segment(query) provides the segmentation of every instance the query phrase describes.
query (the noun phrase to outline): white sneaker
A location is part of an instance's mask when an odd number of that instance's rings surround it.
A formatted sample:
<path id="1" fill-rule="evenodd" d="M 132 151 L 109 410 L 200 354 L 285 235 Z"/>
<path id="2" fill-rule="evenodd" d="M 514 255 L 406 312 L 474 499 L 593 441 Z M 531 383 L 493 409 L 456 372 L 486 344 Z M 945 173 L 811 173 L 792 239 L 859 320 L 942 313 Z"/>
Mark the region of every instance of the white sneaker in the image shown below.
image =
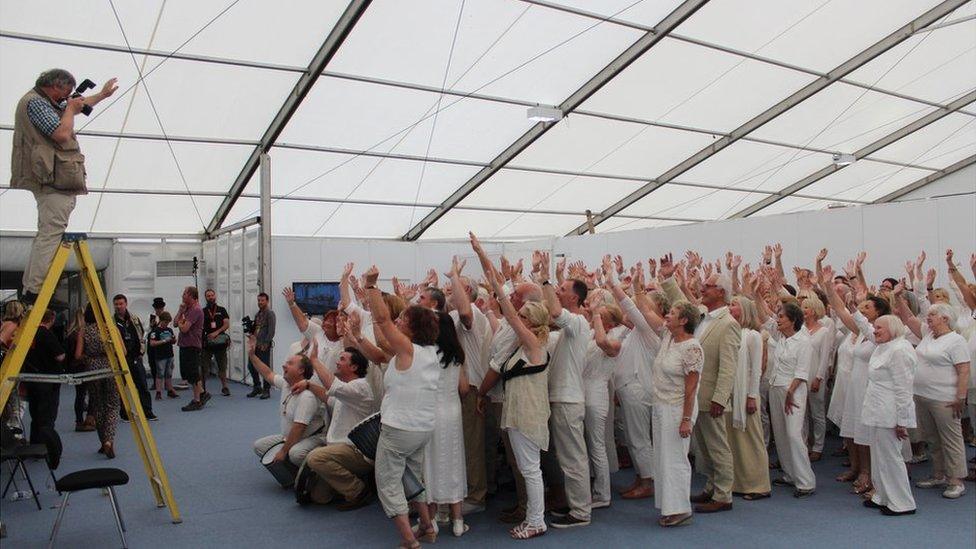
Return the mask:
<path id="1" fill-rule="evenodd" d="M 455 537 L 460 537 L 466 533 L 469 529 L 469 525 L 466 524 L 463 519 L 457 519 L 452 521 L 452 532 Z"/>
<path id="2" fill-rule="evenodd" d="M 947 482 L 945 478 L 931 478 L 930 478 L 916 482 L 916 487 L 921 488 L 933 488 L 946 486 Z"/>
<path id="3" fill-rule="evenodd" d="M 479 504 L 475 504 L 464 501 L 462 504 L 462 515 L 474 514 L 484 512 L 485 510 L 485 505 Z"/>
<path id="4" fill-rule="evenodd" d="M 965 486 L 962 484 L 950 484 L 942 494 L 943 498 L 953 499 L 961 498 L 960 497 L 965 494 L 966 490 Z"/>

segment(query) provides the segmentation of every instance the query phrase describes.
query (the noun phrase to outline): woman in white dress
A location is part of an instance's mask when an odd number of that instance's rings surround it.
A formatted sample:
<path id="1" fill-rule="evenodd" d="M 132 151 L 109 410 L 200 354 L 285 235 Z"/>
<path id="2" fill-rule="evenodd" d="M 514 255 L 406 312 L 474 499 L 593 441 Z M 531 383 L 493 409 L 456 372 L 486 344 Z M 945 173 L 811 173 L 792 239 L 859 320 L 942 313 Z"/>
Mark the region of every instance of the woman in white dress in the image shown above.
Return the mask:
<path id="1" fill-rule="evenodd" d="M 841 428 L 841 436 L 853 440 L 854 451 L 850 451 L 852 468 L 858 472 L 853 484 L 853 493 L 864 494 L 871 491 L 870 447 L 871 431 L 861 422 L 861 415 L 867 383 L 868 364 L 875 347 L 872 321 L 891 312 L 889 302 L 881 297 L 868 295 L 859 300 L 856 312 L 852 314 L 837 294 L 831 282 L 835 273 L 830 266 L 823 268 L 818 279 L 840 321 L 850 330 L 853 344 L 853 366 L 845 397 L 845 402 Z M 850 475 L 845 474 L 837 478 L 841 481 L 851 481 Z"/>
<path id="2" fill-rule="evenodd" d="M 862 421 L 872 429 L 871 455 L 872 463 L 871 467 L 874 492 L 872 498 L 864 501 L 864 507 L 879 509 L 883 514 L 891 516 L 914 514 L 916 506 L 912 493 L 906 465 L 902 455 L 902 440 L 908 439 L 908 428 L 915 427 L 916 417 L 912 394 L 913 376 L 917 363 L 915 351 L 911 344 L 903 337 L 906 331 L 903 323 L 894 315 L 884 315 L 874 322 L 874 334 L 877 346 L 869 362 L 868 384 L 862 409 Z"/>
<path id="3" fill-rule="evenodd" d="M 441 369 L 437 393 L 437 407 L 433 435 L 425 450 L 424 467 L 424 479 L 430 515 L 435 516 L 438 505 L 449 505 L 452 524 L 452 532 L 457 538 L 467 532 L 468 526 L 464 522 L 461 510 L 462 502 L 467 494 L 467 483 L 461 412 L 461 398 L 470 389 L 464 367 L 465 356 L 457 335 L 453 319 L 445 313 L 437 313 L 439 322 L 438 345 Z"/>
<path id="4" fill-rule="evenodd" d="M 543 303 L 527 302 L 517 312 L 498 279 L 497 272 L 475 235 L 470 233 L 471 246 L 478 256 L 487 279 L 491 282 L 506 320 L 517 336 L 519 346 L 514 354 L 503 364 L 492 362 L 479 389 L 478 410 L 482 413 L 488 404 L 486 396 L 499 381 L 503 383 L 504 399 L 499 427 L 507 432 L 518 469 L 524 479 L 527 498 L 525 521 L 510 530 L 512 539 L 523 540 L 546 534 L 547 528 L 544 518 L 544 490 L 541 468 L 541 451 L 549 445 L 548 421 L 550 414 L 548 395 L 548 370 L 549 356 L 548 349 L 550 313 Z"/>

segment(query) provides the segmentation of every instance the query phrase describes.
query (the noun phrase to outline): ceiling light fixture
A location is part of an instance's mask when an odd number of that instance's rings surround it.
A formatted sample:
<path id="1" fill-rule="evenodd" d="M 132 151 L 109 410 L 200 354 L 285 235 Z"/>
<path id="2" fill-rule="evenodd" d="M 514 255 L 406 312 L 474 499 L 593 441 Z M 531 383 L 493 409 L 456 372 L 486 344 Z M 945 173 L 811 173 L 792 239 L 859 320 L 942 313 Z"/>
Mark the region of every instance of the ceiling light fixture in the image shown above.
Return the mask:
<path id="1" fill-rule="evenodd" d="M 537 106 L 531 107 L 527 110 L 527 119 L 537 122 L 555 122 L 561 120 L 563 116 L 563 114 L 561 110 L 555 107 L 543 106 Z"/>
<path id="2" fill-rule="evenodd" d="M 853 154 L 839 153 L 835 153 L 833 156 L 833 162 L 836 166 L 841 167 L 849 165 L 853 163 L 857 160 Z"/>

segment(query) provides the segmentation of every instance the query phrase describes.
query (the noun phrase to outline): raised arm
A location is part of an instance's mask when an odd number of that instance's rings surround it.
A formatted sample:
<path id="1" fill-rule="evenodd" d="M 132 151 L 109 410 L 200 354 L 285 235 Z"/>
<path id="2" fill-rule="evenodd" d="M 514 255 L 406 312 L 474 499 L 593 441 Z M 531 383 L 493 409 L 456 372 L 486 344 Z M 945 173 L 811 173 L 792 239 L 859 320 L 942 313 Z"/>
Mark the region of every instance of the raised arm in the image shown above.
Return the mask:
<path id="1" fill-rule="evenodd" d="M 601 313 L 603 308 L 601 307 L 593 313 L 593 319 L 594 339 L 596 344 L 607 356 L 612 357 L 618 356 L 621 348 L 621 342 L 608 337 L 603 322 Z"/>
<path id="2" fill-rule="evenodd" d="M 921 322 L 917 316 L 912 314 L 903 295 L 904 291 L 904 282 L 896 285 L 893 291 L 893 300 L 894 298 L 893 308 L 894 312 L 917 338 L 922 338 L 922 329 Z"/>
<path id="3" fill-rule="evenodd" d="M 453 288 L 451 299 L 453 305 L 458 312 L 460 320 L 465 329 L 470 330 L 473 325 L 473 314 L 471 301 L 467 289 L 465 288 L 461 278 L 461 273 L 467 261 L 459 262 L 457 256 L 453 256 L 450 277 Z"/>
<path id="4" fill-rule="evenodd" d="M 382 297 L 382 293 L 376 285 L 379 275 L 378 268 L 374 265 L 363 275 L 366 294 L 375 326 L 379 327 L 380 331 L 386 339 L 391 349 L 399 359 L 397 365 L 397 369 L 408 369 L 413 355 L 413 345 L 409 338 L 397 328 L 392 319 L 388 308 Z M 407 360 L 408 364 L 403 364 L 403 359 Z"/>
<path id="5" fill-rule="evenodd" d="M 545 302 L 550 314 L 551 318 L 555 319 L 561 315 L 563 309 L 559 300 L 555 292 L 555 287 L 549 283 L 549 253 L 538 251 L 533 253 L 533 271 L 537 273 L 537 281 L 542 286 Z"/>
<path id="6" fill-rule="evenodd" d="M 363 337 L 361 330 L 362 319 L 359 313 L 355 311 L 348 315 L 347 328 L 355 346 L 370 361 L 377 364 L 384 364 L 389 362 L 392 357 L 379 347 L 367 338 Z"/>
<path id="7" fill-rule="evenodd" d="M 274 384 L 274 377 L 275 375 L 272 369 L 260 359 L 257 357 L 256 352 L 257 340 L 255 334 L 248 335 L 247 345 L 250 362 L 258 371 L 265 380 L 270 384 Z"/>
<path id="8" fill-rule="evenodd" d="M 946 253 L 946 258 L 949 276 L 957 286 L 959 291 L 966 306 L 971 310 L 976 310 L 976 296 L 968 285 L 964 277 L 955 265 L 953 258 L 953 253 L 952 249 L 948 249 Z"/>
<path id="9" fill-rule="evenodd" d="M 827 296 L 831 307 L 835 312 L 839 320 L 856 336 L 860 334 L 860 329 L 852 314 L 848 310 L 846 305 L 839 296 L 836 291 L 833 284 L 833 279 L 835 274 L 831 266 L 827 265 L 817 275 L 818 283 Z"/>
<path id="10" fill-rule="evenodd" d="M 352 301 L 350 283 L 350 277 L 354 267 L 354 263 L 351 262 L 346 264 L 341 275 L 339 287 L 340 291 L 340 299 L 339 310 L 344 311 L 349 306 Z"/>
<path id="11" fill-rule="evenodd" d="M 282 290 L 282 294 L 286 301 L 293 319 L 300 333 L 304 333 L 308 330 L 309 320 L 295 301 L 295 294 L 291 287 L 286 287 Z"/>
<path id="12" fill-rule="evenodd" d="M 487 278 L 492 284 L 498 300 L 502 314 L 506 319 L 510 327 L 514 330 L 530 361 L 537 363 L 543 361 L 542 344 L 534 333 L 525 326 L 495 275 L 495 269 L 483 248 L 474 233 L 469 233 L 470 241 L 473 249 L 477 255 Z"/>

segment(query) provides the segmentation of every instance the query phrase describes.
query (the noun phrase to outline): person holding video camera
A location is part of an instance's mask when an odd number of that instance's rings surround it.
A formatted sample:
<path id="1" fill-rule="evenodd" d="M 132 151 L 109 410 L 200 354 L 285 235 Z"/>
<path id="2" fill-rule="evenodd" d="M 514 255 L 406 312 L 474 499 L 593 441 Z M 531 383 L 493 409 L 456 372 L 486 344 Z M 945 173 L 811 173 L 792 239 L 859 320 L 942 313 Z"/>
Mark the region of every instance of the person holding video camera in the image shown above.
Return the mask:
<path id="1" fill-rule="evenodd" d="M 243 319 L 245 334 L 253 333 L 256 339 L 255 354 L 264 364 L 272 364 L 271 353 L 276 326 L 276 319 L 275 314 L 269 307 L 269 296 L 262 291 L 257 297 L 258 309 L 252 325 L 249 318 Z M 260 375 L 249 359 L 248 366 L 252 378 L 253 390 L 245 396 L 252 398 L 257 395 L 262 399 L 270 399 L 270 383 Z"/>
<path id="2" fill-rule="evenodd" d="M 38 210 L 38 227 L 22 282 L 22 301 L 29 304 L 35 301 L 76 203 L 77 195 L 87 194 L 84 160 L 74 130 L 74 117 L 80 113 L 89 114 L 93 106 L 114 94 L 117 89 L 116 78 L 110 79 L 98 93 L 85 97 L 80 94 L 96 85 L 87 79 L 75 90 L 76 80 L 67 70 L 51 69 L 42 73 L 37 79 L 34 87 L 21 98 L 16 107 L 11 166 L 11 188 L 30 190 L 34 195 Z"/>

